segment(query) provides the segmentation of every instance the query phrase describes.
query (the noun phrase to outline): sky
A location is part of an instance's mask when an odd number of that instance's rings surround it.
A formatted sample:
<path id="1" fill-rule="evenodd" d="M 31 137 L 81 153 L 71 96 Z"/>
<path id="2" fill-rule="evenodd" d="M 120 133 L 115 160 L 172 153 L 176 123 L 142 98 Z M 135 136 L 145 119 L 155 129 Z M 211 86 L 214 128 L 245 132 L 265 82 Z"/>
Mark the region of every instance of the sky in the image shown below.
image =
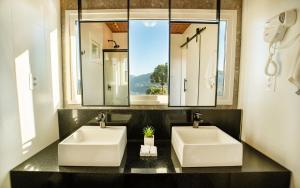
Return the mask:
<path id="1" fill-rule="evenodd" d="M 219 53 L 218 66 L 218 70 L 220 71 L 224 71 L 225 61 L 224 63 L 225 54 L 225 50 L 226 34 L 226 23 L 225 21 L 221 21 L 220 24 L 220 29 L 219 38 L 220 36 L 219 45 Z"/>
<path id="2" fill-rule="evenodd" d="M 167 20 L 130 20 L 129 23 L 129 47 L 130 51 L 129 55 L 130 67 L 130 74 L 135 76 L 148 73 L 152 73 L 154 69 L 157 65 L 162 64 L 168 62 L 169 44 L 169 28 Z"/>

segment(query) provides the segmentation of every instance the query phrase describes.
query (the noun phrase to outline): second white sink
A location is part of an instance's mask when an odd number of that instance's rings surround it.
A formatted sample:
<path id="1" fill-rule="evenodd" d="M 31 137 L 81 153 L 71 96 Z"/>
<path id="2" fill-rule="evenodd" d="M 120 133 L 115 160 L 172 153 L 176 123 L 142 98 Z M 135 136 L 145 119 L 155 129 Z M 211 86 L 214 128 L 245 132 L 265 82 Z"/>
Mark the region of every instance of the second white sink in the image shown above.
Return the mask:
<path id="1" fill-rule="evenodd" d="M 127 141 L 126 126 L 109 126 L 105 128 L 101 128 L 98 126 L 83 126 L 80 128 L 71 135 L 58 144 L 58 161 L 59 165 L 66 166 L 120 166 L 122 160 L 126 145 Z"/>
<path id="2" fill-rule="evenodd" d="M 182 167 L 201 167 L 224 166 L 242 166 L 242 152 L 243 154 L 242 144 L 215 126 L 201 126 L 198 128 L 194 128 L 191 126 L 172 126 L 172 138 L 171 142 L 177 156 Z"/>

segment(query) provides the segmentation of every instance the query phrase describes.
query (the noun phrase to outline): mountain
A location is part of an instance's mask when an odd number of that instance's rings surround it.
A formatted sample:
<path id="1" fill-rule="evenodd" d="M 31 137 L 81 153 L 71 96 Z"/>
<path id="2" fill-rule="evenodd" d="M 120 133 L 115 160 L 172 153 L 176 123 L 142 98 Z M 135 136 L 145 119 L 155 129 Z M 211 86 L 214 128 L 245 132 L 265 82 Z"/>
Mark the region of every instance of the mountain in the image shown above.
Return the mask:
<path id="1" fill-rule="evenodd" d="M 146 94 L 146 90 L 148 89 L 150 85 L 153 85 L 160 86 L 156 84 L 151 84 L 150 77 L 151 73 L 146 73 L 148 74 L 137 75 L 139 76 L 130 75 L 130 94 L 137 95 L 142 95 Z M 218 80 L 217 84 L 218 84 L 217 90 L 217 94 L 218 96 L 222 96 L 224 91 L 223 92 L 224 86 L 224 72 L 222 71 L 218 71 Z"/>
<path id="2" fill-rule="evenodd" d="M 132 75 L 130 75 L 130 93 L 134 95 L 139 95 L 146 94 L 146 90 L 148 89 L 151 84 L 150 77 L 151 73 L 147 73 L 149 74 L 144 74 L 136 76 Z"/>

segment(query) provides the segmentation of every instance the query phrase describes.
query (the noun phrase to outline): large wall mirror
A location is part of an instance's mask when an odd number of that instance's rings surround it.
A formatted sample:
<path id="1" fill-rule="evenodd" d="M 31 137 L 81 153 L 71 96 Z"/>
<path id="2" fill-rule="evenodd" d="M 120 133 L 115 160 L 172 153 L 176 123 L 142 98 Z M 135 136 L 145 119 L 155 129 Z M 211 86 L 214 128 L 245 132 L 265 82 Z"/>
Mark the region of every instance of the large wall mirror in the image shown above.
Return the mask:
<path id="1" fill-rule="evenodd" d="M 223 11 L 219 21 L 216 9 L 217 4 L 215 0 L 208 1 L 212 3 L 197 4 L 196 8 L 187 4 L 183 6 L 179 0 L 172 1 L 172 7 L 170 11 L 168 3 L 153 3 L 147 0 L 142 4 L 135 0 L 126 1 L 122 4 L 112 4 L 106 5 L 104 0 L 95 0 L 99 3 L 91 3 L 86 0 L 82 0 L 81 14 L 78 18 L 77 11 L 66 11 L 65 50 L 65 57 L 66 65 L 65 104 L 80 104 L 84 106 L 122 106 L 151 105 L 168 107 L 186 107 L 226 105 L 233 105 L 233 92 L 236 42 L 237 12 L 233 10 Z"/>

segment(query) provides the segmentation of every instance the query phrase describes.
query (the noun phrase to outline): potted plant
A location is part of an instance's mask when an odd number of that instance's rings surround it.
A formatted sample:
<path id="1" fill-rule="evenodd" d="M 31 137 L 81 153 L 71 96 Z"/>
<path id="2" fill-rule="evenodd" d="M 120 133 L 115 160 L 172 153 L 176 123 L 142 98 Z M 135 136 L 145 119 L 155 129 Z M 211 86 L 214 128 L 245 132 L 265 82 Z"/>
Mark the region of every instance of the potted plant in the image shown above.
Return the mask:
<path id="1" fill-rule="evenodd" d="M 143 131 L 144 137 L 144 145 L 154 146 L 154 137 L 155 129 L 151 126 L 146 126 L 148 127 L 144 127 Z"/>

